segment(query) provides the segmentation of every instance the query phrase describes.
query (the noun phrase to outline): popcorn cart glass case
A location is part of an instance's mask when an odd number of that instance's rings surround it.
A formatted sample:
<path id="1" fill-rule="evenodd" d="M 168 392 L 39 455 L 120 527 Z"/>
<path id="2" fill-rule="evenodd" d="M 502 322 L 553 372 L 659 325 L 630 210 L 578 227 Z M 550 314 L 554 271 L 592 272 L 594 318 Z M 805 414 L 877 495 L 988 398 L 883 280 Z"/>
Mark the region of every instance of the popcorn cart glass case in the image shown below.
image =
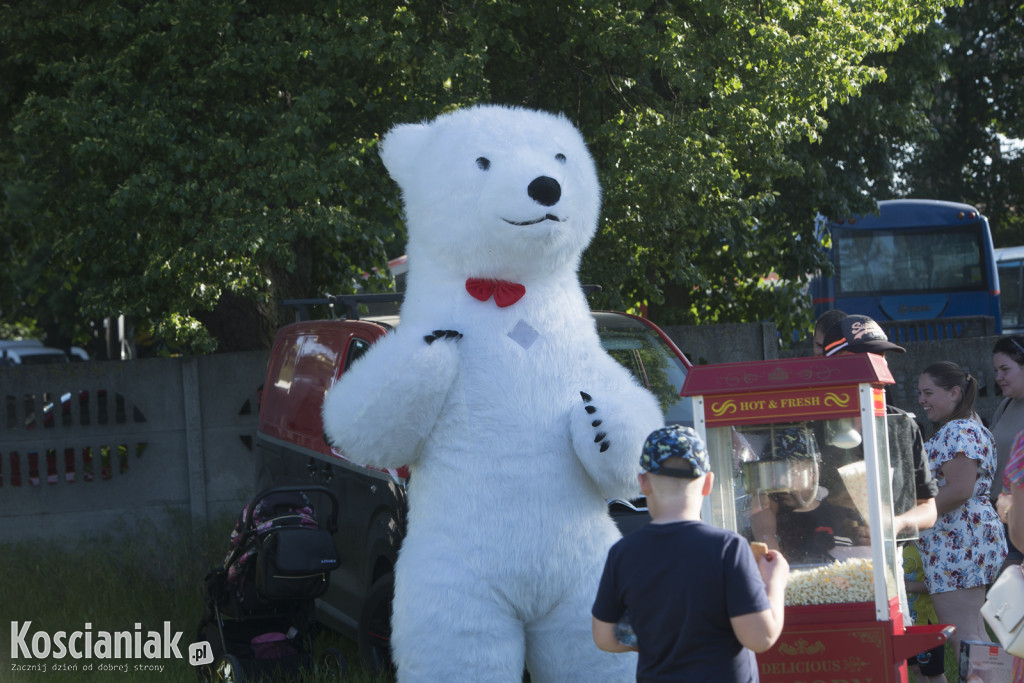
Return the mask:
<path id="1" fill-rule="evenodd" d="M 904 627 L 899 594 L 903 578 L 896 541 L 916 537 L 916 528 L 903 529 L 897 540 L 895 516 L 915 505 L 911 457 L 889 458 L 888 435 L 906 429 L 907 414 L 886 416 L 884 385 L 894 382 L 883 359 L 870 353 L 826 358 L 805 358 L 692 367 L 682 393 L 693 397 L 695 428 L 706 441 L 716 479 L 702 514 L 703 520 L 779 550 L 790 564 L 784 632 L 774 648 L 758 656 L 761 680 L 767 683 L 794 683 L 821 678 L 807 674 L 856 673 L 850 680 L 907 681 L 905 658 L 945 641 L 941 627 Z"/>

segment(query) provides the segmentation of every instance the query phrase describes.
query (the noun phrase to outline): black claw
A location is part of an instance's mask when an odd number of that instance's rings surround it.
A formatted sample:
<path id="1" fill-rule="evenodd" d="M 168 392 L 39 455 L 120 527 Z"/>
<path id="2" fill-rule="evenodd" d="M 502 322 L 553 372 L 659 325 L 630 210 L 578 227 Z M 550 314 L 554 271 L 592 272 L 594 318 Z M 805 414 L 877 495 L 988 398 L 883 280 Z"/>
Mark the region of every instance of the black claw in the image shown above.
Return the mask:
<path id="1" fill-rule="evenodd" d="M 463 335 L 455 330 L 435 330 L 432 334 L 424 336 L 424 341 L 429 345 L 439 339 L 453 340 L 457 341 L 461 339 Z"/>
<path id="2" fill-rule="evenodd" d="M 592 414 L 596 412 L 596 407 L 591 405 L 587 405 L 586 407 L 585 405 L 585 409 L 588 414 Z"/>
<path id="3" fill-rule="evenodd" d="M 592 427 L 598 427 L 602 424 L 602 420 L 598 419 L 592 422 Z"/>
<path id="4" fill-rule="evenodd" d="M 599 432 L 596 436 L 594 440 L 595 443 L 602 442 L 600 441 L 604 440 L 607 435 L 605 432 Z"/>
<path id="5" fill-rule="evenodd" d="M 599 451 L 603 453 L 604 452 L 610 447 L 610 443 L 607 441 L 605 441 L 601 443 L 601 445 Z"/>
<path id="6" fill-rule="evenodd" d="M 581 391 L 580 394 L 582 398 L 585 403 L 589 403 L 592 401 L 592 397 L 588 394 L 585 392 Z"/>

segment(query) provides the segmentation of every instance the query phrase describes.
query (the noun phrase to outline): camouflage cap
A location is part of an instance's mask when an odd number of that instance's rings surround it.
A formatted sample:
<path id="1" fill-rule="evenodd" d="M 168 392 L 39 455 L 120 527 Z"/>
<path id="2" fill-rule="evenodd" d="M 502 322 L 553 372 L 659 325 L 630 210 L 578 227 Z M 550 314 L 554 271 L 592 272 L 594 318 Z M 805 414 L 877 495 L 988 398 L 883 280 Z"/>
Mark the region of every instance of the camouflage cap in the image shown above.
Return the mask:
<path id="1" fill-rule="evenodd" d="M 693 428 L 676 425 L 670 425 L 654 431 L 647 438 L 643 447 L 640 463 L 644 471 L 654 474 L 683 478 L 698 478 L 710 472 L 710 463 L 706 447 L 703 441 Z M 682 458 L 687 464 L 680 468 L 662 466 L 664 461 L 674 457 Z"/>

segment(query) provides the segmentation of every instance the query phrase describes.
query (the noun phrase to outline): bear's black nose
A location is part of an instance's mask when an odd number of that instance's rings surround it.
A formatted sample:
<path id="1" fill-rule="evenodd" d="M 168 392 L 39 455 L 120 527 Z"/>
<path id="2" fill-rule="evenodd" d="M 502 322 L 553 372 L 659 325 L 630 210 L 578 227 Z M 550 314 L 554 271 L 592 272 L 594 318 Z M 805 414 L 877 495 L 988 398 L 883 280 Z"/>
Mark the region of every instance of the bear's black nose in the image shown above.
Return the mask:
<path id="1" fill-rule="evenodd" d="M 534 179 L 528 186 L 528 193 L 530 197 L 539 203 L 545 206 L 551 206 L 555 204 L 559 201 L 561 192 L 559 183 L 555 179 L 545 176 L 541 176 Z"/>

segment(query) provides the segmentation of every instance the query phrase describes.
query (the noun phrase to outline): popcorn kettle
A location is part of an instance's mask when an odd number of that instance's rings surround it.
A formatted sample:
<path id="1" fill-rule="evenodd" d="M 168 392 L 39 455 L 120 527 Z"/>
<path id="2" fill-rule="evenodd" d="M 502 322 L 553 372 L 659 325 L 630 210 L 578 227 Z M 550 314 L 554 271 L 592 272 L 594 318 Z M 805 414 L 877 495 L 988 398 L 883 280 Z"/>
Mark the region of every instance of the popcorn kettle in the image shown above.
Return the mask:
<path id="1" fill-rule="evenodd" d="M 813 432 L 807 422 L 788 424 L 770 424 L 766 430 L 738 432 L 737 441 L 741 443 L 739 457 L 743 487 L 750 495 L 765 494 L 774 494 L 793 497 L 794 507 L 802 508 L 810 504 L 818 493 L 820 452 Z M 758 456 L 754 459 L 754 444 L 762 444 Z"/>

